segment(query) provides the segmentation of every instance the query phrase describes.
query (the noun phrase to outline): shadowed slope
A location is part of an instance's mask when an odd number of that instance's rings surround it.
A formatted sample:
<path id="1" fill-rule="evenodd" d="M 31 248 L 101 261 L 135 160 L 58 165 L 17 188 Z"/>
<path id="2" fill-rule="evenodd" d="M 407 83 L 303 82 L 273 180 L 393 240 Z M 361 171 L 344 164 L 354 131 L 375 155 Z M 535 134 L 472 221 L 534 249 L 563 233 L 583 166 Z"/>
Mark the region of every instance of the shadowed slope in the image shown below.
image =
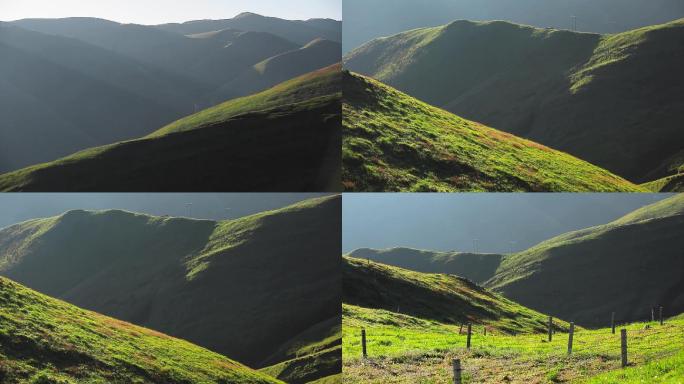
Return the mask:
<path id="1" fill-rule="evenodd" d="M 231 360 L 185 341 L 88 311 L 38 293 L 4 278 L 0 278 L 0 316 L 2 320 L 0 327 L 0 380 L 4 383 L 66 383 L 89 382 L 128 383 L 181 383 L 196 382 L 260 384 L 281 382 Z"/>
<path id="2" fill-rule="evenodd" d="M 175 122 L 146 137 L 83 151 L 62 159 L 28 168 L 0 176 L 0 190 L 31 191 L 266 191 L 318 191 L 339 189 L 340 127 L 340 66 L 333 66 L 297 78 L 255 95 L 232 100 Z"/>
<path id="3" fill-rule="evenodd" d="M 343 184 L 348 191 L 603 191 L 641 191 L 645 190 L 609 172 L 566 154 L 459 117 L 415 99 L 377 81 L 353 73 L 343 72 Z"/>
<path id="4" fill-rule="evenodd" d="M 523 333 L 544 332 L 546 316 L 517 304 L 476 285 L 468 280 L 451 275 L 437 274 L 426 274 L 352 258 L 345 257 L 343 264 L 343 302 L 349 306 L 343 314 L 346 323 L 351 319 L 363 322 L 377 323 L 382 321 L 384 311 L 402 314 L 421 319 L 448 324 L 462 324 L 467 322 L 482 324 L 505 333 Z M 567 324 L 560 322 L 556 325 L 564 328 Z"/>
<path id="5" fill-rule="evenodd" d="M 339 336 L 339 327 L 334 326 L 335 319 L 339 322 L 340 281 L 339 272 L 341 198 L 337 196 L 305 201 L 282 209 L 222 222 L 141 215 L 118 211 L 89 212 L 71 211 L 59 217 L 35 220 L 0 230 L 0 270 L 2 274 L 52 296 L 58 297 L 74 304 L 182 338 L 255 367 L 261 367 L 321 353 L 334 348 Z M 336 360 L 327 359 L 317 368 L 315 359 L 308 364 L 308 378 L 330 375 Z"/>
<path id="6" fill-rule="evenodd" d="M 418 98 L 462 116 L 567 152 L 636 182 L 646 182 L 668 174 L 652 174 L 669 158 L 680 151 L 684 137 L 680 125 L 680 112 L 684 106 L 681 96 L 684 88 L 684 76 L 679 69 L 684 65 L 684 20 L 612 35 L 602 35 L 534 28 L 502 22 L 478 22 L 457 21 L 441 27 L 419 29 L 372 41 L 353 51 L 345 59 L 346 68 L 371 76 Z"/>
<path id="7" fill-rule="evenodd" d="M 361 259 L 369 259 L 376 262 L 425 273 L 441 273 L 461 276 L 477 283 L 481 283 L 491 278 L 498 267 L 503 256 L 499 254 L 481 254 L 454 252 L 444 252 L 421 250 L 407 248 L 373 249 L 363 248 L 352 251 L 348 256 Z"/>
<path id="8" fill-rule="evenodd" d="M 622 322 L 646 320 L 652 307 L 664 306 L 667 315 L 684 312 L 684 259 L 681 251 L 684 247 L 684 195 L 677 195 L 629 214 L 611 223 L 562 235 L 544 242 L 526 251 L 505 257 L 495 276 L 485 284 L 509 298 L 529 307 L 589 326 L 609 325 L 611 312 L 615 311 L 618 320 Z"/>

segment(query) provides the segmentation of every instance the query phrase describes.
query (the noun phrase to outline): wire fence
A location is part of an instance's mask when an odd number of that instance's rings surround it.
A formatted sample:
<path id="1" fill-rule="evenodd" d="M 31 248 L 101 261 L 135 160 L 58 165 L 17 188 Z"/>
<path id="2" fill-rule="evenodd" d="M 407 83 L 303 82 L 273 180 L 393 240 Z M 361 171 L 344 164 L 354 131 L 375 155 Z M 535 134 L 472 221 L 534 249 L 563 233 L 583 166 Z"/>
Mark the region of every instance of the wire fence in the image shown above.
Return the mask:
<path id="1" fill-rule="evenodd" d="M 659 319 L 653 317 L 650 322 L 614 326 L 614 332 L 609 328 L 598 330 L 576 329 L 573 324 L 569 330 L 561 332 L 550 322 L 551 338 L 549 342 L 547 333 L 541 334 L 511 336 L 498 333 L 491 327 L 462 325 L 450 333 L 444 331 L 445 347 L 432 348 L 436 353 L 433 359 L 433 365 L 438 365 L 441 371 L 448 371 L 449 384 L 498 382 L 504 378 L 508 380 L 545 364 L 550 368 L 562 366 L 564 370 L 591 372 L 590 365 L 598 371 L 602 371 L 639 365 L 672 356 L 684 350 L 684 322 L 669 323 L 663 320 L 661 315 Z M 364 338 L 358 340 L 358 347 L 363 350 L 363 360 L 373 359 L 373 348 L 368 346 L 368 342 L 376 342 L 378 347 L 390 345 L 398 351 L 421 350 L 416 345 L 419 334 L 403 338 L 395 334 L 372 334 L 363 329 Z M 442 334 L 431 334 L 432 339 Z M 350 345 L 356 347 L 356 338 Z"/>

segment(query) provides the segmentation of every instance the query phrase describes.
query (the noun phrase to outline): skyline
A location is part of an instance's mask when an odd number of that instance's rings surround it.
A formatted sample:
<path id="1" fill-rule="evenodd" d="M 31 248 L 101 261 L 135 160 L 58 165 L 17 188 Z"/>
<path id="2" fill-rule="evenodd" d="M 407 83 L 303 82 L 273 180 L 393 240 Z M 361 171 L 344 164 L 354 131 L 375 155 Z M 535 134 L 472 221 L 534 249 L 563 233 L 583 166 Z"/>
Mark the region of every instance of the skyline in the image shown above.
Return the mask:
<path id="1" fill-rule="evenodd" d="M 154 25 L 168 23 L 180 23 L 193 20 L 210 19 L 230 19 L 241 13 L 246 12 L 292 20 L 305 20 L 315 18 L 329 18 L 341 21 L 342 15 L 341 1 L 336 0 L 294 0 L 285 4 L 276 0 L 265 0 L 257 3 L 246 0 L 232 0 L 228 2 L 217 0 L 198 0 L 192 3 L 176 2 L 171 3 L 160 0 L 135 1 L 131 0 L 104 0 L 96 2 L 89 2 L 81 0 L 61 0 L 57 1 L 39 0 L 4 0 L 0 8 L 0 21 L 12 21 L 28 18 L 49 18 L 88 17 L 99 18 L 126 24 Z"/>
<path id="2" fill-rule="evenodd" d="M 386 193 L 381 196 L 371 193 L 344 194 L 343 201 L 343 254 L 361 248 L 375 248 L 380 249 L 402 247 L 434 251 L 447 251 L 489 253 L 503 253 L 518 252 L 561 234 L 608 223 L 642 207 L 672 196 L 672 194 L 612 194 L 590 193 L 581 194 L 563 193 L 536 194 L 518 193 L 494 194 L 473 194 L 469 193 L 420 195 L 411 193 Z"/>

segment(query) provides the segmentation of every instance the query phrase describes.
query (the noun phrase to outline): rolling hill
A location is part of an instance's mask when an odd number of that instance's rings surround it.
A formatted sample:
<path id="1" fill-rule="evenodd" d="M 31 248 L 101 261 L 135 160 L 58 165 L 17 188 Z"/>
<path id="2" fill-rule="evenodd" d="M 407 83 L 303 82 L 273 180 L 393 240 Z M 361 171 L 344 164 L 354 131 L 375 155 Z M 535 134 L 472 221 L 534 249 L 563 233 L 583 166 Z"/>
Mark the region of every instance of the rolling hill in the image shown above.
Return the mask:
<path id="1" fill-rule="evenodd" d="M 548 313 L 585 326 L 609 326 L 611 313 L 616 311 L 616 319 L 621 322 L 639 321 L 650 318 L 652 307 L 664 306 L 666 316 L 684 312 L 684 259 L 681 251 L 684 247 L 684 195 L 678 195 L 640 209 L 608 224 L 568 233 L 541 243 L 525 251 L 504 258 L 494 277 L 484 285 L 507 297 L 531 308 Z"/>
<path id="2" fill-rule="evenodd" d="M 546 331 L 547 317 L 542 314 L 526 308 L 478 286 L 470 281 L 456 276 L 443 274 L 427 274 L 353 258 L 344 257 L 342 271 L 344 312 L 343 316 L 345 324 L 352 322 L 382 325 L 385 318 L 406 316 L 403 320 L 421 319 L 425 322 L 435 322 L 443 324 L 462 324 L 469 322 L 487 327 L 500 333 L 513 334 L 542 332 Z M 558 329 L 566 328 L 567 323 L 557 322 Z"/>
<path id="3" fill-rule="evenodd" d="M 81 149 L 148 134 L 156 127 L 170 122 L 193 111 L 192 100 L 202 92 L 202 87 L 193 81 L 145 65 L 107 50 L 69 38 L 47 35 L 22 29 L 7 23 L 0 23 L 0 49 L 3 59 L 0 63 L 0 101 L 0 173 L 61 157 Z"/>
<path id="4" fill-rule="evenodd" d="M 285 20 L 277 18 L 264 16 L 249 12 L 244 12 L 231 19 L 215 20 L 198 20 L 181 23 L 173 23 L 157 25 L 158 29 L 184 35 L 190 35 L 226 29 L 236 29 L 245 31 L 264 32 L 274 34 L 300 44 L 304 45 L 315 39 L 320 38 L 341 42 L 342 27 L 340 21 L 328 19 L 292 20 Z"/>
<path id="5" fill-rule="evenodd" d="M 270 57 L 256 64 L 217 90 L 211 95 L 212 99 L 222 100 L 257 92 L 302 74 L 333 65 L 341 61 L 341 45 L 335 41 L 317 39 L 302 47 Z"/>
<path id="6" fill-rule="evenodd" d="M 4 278 L 0 278 L 0 366 L 0 381 L 7 384 L 30 383 L 55 383 L 65 384 L 89 382 L 94 383 L 197 383 L 201 382 L 259 384 L 281 382 L 215 353 L 182 340 L 82 309 L 38 293 Z"/>
<path id="7" fill-rule="evenodd" d="M 221 222 L 169 217 L 156 217 L 122 211 L 71 211 L 56 217 L 32 220 L 0 230 L 0 273 L 37 291 L 66 301 L 72 304 L 181 338 L 254 367 L 262 368 L 288 382 L 297 384 L 340 373 L 340 277 L 339 270 L 341 197 L 334 196 L 309 200 L 281 209 Z"/>
<path id="8" fill-rule="evenodd" d="M 367 77 L 344 71 L 343 76 L 343 110 L 342 179 L 345 190 L 352 191 L 613 191 L 645 191 L 645 188 L 633 184 L 605 170 L 566 154 L 462 118 L 417 100 L 399 91 Z"/>
<path id="9" fill-rule="evenodd" d="M 499 21 L 485 22 L 456 21 L 444 26 L 412 30 L 389 37 L 376 39 L 350 52 L 345 58 L 345 68 L 374 78 L 424 101 L 464 117 L 571 154 L 639 184 L 668 176 L 664 170 L 672 157 L 681 152 L 684 138 L 679 122 L 684 102 L 680 96 L 684 87 L 684 75 L 677 69 L 684 65 L 684 51 L 681 44 L 684 33 L 684 19 L 611 35 L 605 35 L 536 28 Z"/>
<path id="10" fill-rule="evenodd" d="M 375 262 L 394 266 L 424 273 L 440 273 L 460 276 L 479 284 L 484 282 L 492 277 L 499 266 L 503 256 L 499 254 L 482 254 L 455 252 L 444 252 L 421 250 L 406 248 L 376 249 L 362 248 L 350 252 L 348 256 L 360 259 L 369 259 Z"/>
<path id="11" fill-rule="evenodd" d="M 143 138 L 85 150 L 65 158 L 16 171 L 0 176 L 0 190 L 15 191 L 225 191 L 306 191 L 339 190 L 340 164 L 341 77 L 339 65 L 334 65 L 285 82 L 259 94 L 231 100 L 172 123 Z"/>

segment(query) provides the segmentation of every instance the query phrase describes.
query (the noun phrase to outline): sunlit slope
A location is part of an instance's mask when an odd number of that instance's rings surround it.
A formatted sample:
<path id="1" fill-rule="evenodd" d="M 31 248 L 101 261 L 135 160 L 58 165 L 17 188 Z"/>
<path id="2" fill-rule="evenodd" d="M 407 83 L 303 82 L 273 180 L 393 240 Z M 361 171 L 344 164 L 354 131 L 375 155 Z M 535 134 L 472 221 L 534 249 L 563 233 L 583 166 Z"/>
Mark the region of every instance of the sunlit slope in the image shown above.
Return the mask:
<path id="1" fill-rule="evenodd" d="M 457 21 L 440 27 L 418 29 L 371 41 L 348 54 L 345 59 L 345 68 L 370 76 L 399 89 L 412 96 L 462 116 L 569 153 L 635 182 L 641 183 L 668 176 L 657 172 L 670 157 L 681 151 L 684 134 L 680 127 L 684 75 L 680 69 L 684 64 L 684 19 L 614 35 L 603 35 L 535 28 L 498 21 L 486 22 Z"/>
<path id="2" fill-rule="evenodd" d="M 185 341 L 85 310 L 38 293 L 4 278 L 0 278 L 0 378 L 3 383 L 123 383 L 245 383 L 256 384 L 281 382 L 229 359 Z"/>
<path id="3" fill-rule="evenodd" d="M 635 211 L 611 223 L 562 235 L 544 242 L 526 251 L 505 257 L 495 276 L 485 284 L 507 297 L 529 307 L 589 326 L 609 325 L 611 312 L 616 312 L 617 321 L 636 321 L 650 318 L 652 307 L 664 306 L 666 316 L 684 312 L 684 259 L 681 251 L 684 247 L 684 195 L 677 195 L 673 197 Z"/>
<path id="4" fill-rule="evenodd" d="M 120 211 L 74 211 L 52 218 L 33 220 L 0 230 L 0 274 L 49 295 L 76 305 L 178 337 L 257 368 L 318 354 L 339 344 L 340 296 L 339 256 L 341 252 L 339 243 L 341 199 L 337 196 L 304 201 L 285 208 L 221 222 L 143 215 Z M 319 368 L 313 358 L 307 365 L 309 379 L 330 375 L 330 358 Z"/>
<path id="5" fill-rule="evenodd" d="M 343 264 L 343 301 L 346 305 L 343 314 L 346 324 L 351 320 L 361 323 L 380 324 L 393 316 L 407 315 L 412 318 L 418 318 L 428 322 L 436 322 L 448 324 L 463 324 L 469 322 L 480 326 L 484 325 L 498 332 L 511 334 L 543 332 L 547 323 L 547 317 L 495 294 L 465 279 L 453 275 L 420 273 L 364 260 L 345 257 Z M 564 326 L 560 321 L 557 326 Z"/>
<path id="6" fill-rule="evenodd" d="M 395 266 L 419 272 L 430 273 L 443 273 L 455 275 L 466 278 L 477 283 L 481 283 L 491 278 L 501 262 L 502 254 L 479 254 L 471 253 L 430 251 L 399 247 L 387 249 L 373 249 L 363 248 L 355 250 L 349 253 L 350 257 L 372 260 L 376 262 Z"/>
<path id="7" fill-rule="evenodd" d="M 82 151 L 65 158 L 27 168 L 0 176 L 0 190 L 15 191 L 267 191 L 314 191 L 339 189 L 340 103 L 340 66 L 333 66 L 297 78 L 255 95 L 232 100 L 175 122 L 146 137 Z"/>
<path id="8" fill-rule="evenodd" d="M 370 78 L 343 71 L 343 183 L 347 191 L 589 191 L 642 191 L 646 190 L 609 172 L 566 154 L 462 118 L 422 102 Z"/>

